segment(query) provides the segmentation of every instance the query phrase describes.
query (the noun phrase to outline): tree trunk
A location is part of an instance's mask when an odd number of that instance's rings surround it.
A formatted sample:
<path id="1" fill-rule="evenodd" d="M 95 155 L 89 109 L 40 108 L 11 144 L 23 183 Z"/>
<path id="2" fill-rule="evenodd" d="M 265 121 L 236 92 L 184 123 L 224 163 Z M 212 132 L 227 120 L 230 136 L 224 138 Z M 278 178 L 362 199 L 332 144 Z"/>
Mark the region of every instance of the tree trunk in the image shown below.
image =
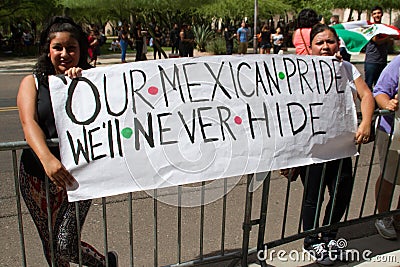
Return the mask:
<path id="1" fill-rule="evenodd" d="M 348 22 L 352 20 L 353 9 L 351 7 L 349 14 L 347 21 L 348 21 Z"/>
<path id="2" fill-rule="evenodd" d="M 356 20 L 361 20 L 362 10 L 357 10 L 358 14 L 358 19 Z"/>

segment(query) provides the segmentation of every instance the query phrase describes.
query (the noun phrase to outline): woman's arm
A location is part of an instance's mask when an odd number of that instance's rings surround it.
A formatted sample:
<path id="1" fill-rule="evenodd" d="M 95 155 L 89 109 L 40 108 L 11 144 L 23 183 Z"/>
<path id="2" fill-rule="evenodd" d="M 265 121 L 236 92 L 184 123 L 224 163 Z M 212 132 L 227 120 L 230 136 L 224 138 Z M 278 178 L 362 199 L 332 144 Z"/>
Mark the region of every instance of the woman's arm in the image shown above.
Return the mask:
<path id="1" fill-rule="evenodd" d="M 98 39 L 97 38 L 93 38 L 95 39 L 88 45 L 91 46 L 96 46 L 98 43 Z"/>
<path id="2" fill-rule="evenodd" d="M 376 101 L 379 107 L 379 108 L 392 111 L 396 111 L 399 107 L 398 95 L 397 93 L 393 99 L 390 99 L 389 95 L 382 93 L 383 94 L 376 95 L 375 98 Z"/>
<path id="3" fill-rule="evenodd" d="M 377 103 L 379 108 L 392 111 L 396 111 L 399 107 L 398 94 L 400 74 L 399 72 L 400 64 L 400 56 L 396 56 L 385 68 L 382 72 L 374 88 L 373 92 Z"/>
<path id="4" fill-rule="evenodd" d="M 50 151 L 46 143 L 46 138 L 44 133 L 38 123 L 36 104 L 37 100 L 37 91 L 33 74 L 24 78 L 21 82 L 17 98 L 17 103 L 19 110 L 19 114 L 26 141 L 38 157 L 44 168 L 47 175 L 57 186 L 65 188 L 67 186 L 72 186 L 75 180 L 72 176 L 64 167 L 61 163 Z"/>
<path id="5" fill-rule="evenodd" d="M 361 76 L 354 80 L 357 91 L 358 96 L 361 101 L 361 106 L 362 120 L 357 130 L 355 138 L 357 143 L 362 143 L 367 141 L 370 135 L 371 126 L 372 118 L 374 112 L 375 106 L 375 101 L 371 91 Z"/>

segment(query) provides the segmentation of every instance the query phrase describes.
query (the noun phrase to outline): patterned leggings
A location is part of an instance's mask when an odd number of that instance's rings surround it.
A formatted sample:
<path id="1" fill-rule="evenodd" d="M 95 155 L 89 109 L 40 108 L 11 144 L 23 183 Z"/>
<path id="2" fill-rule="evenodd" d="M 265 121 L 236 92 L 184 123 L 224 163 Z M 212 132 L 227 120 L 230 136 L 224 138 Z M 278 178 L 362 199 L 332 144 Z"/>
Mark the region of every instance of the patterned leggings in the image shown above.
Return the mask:
<path id="1" fill-rule="evenodd" d="M 74 202 L 68 202 L 66 191 L 58 188 L 49 180 L 51 218 L 53 239 L 55 266 L 59 267 L 70 266 L 68 262 L 79 263 L 79 257 L 77 228 L 75 206 Z M 27 174 L 24 169 L 23 163 L 21 163 L 19 176 L 21 193 L 38 230 L 42 243 L 47 262 L 51 267 L 51 255 L 48 225 L 48 217 L 46 199 L 45 181 L 37 177 Z M 105 266 L 105 257 L 90 245 L 81 241 L 80 243 L 82 254 L 82 261 L 84 266 Z M 91 200 L 79 201 L 79 218 L 81 229 L 83 225 L 91 204 Z"/>

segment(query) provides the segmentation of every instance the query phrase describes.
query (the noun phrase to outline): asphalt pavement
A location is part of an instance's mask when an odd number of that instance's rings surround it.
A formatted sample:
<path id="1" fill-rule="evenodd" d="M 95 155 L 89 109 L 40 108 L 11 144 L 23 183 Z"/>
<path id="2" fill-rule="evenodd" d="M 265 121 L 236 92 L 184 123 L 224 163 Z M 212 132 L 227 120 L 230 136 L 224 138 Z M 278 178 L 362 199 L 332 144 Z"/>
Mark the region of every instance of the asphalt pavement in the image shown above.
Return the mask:
<path id="1" fill-rule="evenodd" d="M 30 71 L 34 65 L 36 58 L 32 57 L 2 57 L 0 54 L 0 73 L 18 73 Z M 112 53 L 114 54 L 100 55 L 98 58 L 98 67 L 100 67 L 115 64 L 122 64 L 120 58 L 120 53 Z M 365 53 L 361 53 L 356 55 L 352 55 L 351 62 L 358 64 L 363 64 L 365 57 Z M 135 52 L 128 49 L 127 56 L 127 62 L 134 62 L 135 56 Z M 195 50 L 194 55 L 196 57 L 209 55 L 208 53 L 198 52 L 200 51 Z M 287 51 L 284 51 L 284 54 L 294 54 L 295 52 L 294 48 L 288 48 Z M 153 52 L 148 52 L 146 56 L 148 60 L 153 60 Z M 392 60 L 395 55 L 388 55 L 388 61 Z M 249 47 L 248 53 L 253 53 L 253 49 Z"/>

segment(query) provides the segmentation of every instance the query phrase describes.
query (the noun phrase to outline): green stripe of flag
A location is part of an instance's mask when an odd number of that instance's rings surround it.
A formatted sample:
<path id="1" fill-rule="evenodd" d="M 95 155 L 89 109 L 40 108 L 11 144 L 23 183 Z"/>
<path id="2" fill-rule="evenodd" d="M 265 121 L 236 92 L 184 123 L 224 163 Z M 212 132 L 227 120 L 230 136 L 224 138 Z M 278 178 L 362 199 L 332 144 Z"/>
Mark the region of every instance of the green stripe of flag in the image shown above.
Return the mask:
<path id="1" fill-rule="evenodd" d="M 363 34 L 353 31 L 346 30 L 342 29 L 336 29 L 338 35 L 342 38 L 345 43 L 347 50 L 352 53 L 359 53 L 362 49 L 369 41 Z"/>
<path id="2" fill-rule="evenodd" d="M 345 29 L 343 25 L 341 24 L 337 24 L 330 26 L 336 30 Z"/>

